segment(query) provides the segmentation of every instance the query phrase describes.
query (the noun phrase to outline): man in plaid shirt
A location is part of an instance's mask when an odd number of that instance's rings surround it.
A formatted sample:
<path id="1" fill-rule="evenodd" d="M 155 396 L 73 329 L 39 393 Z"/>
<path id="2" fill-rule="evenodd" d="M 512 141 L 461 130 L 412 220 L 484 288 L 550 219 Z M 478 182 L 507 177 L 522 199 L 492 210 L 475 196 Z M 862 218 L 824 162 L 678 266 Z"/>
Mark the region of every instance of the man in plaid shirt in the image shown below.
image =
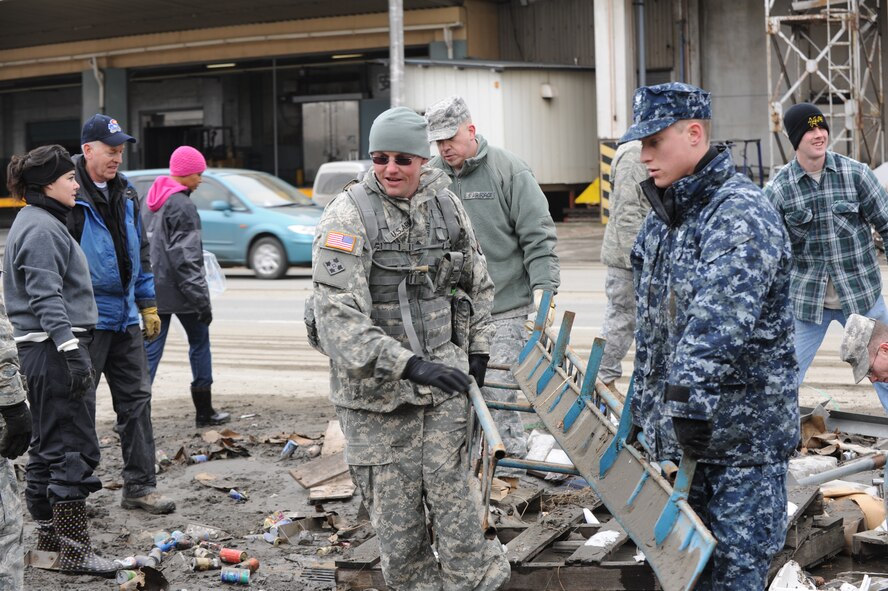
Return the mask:
<path id="1" fill-rule="evenodd" d="M 810 103 L 800 103 L 788 109 L 784 116 L 784 126 L 796 153 L 795 159 L 780 171 L 765 188 L 765 193 L 782 216 L 792 244 L 793 258 L 790 290 L 795 318 L 796 353 L 799 365 L 799 384 L 801 384 L 831 322 L 835 320 L 844 326 L 848 315 L 858 314 L 888 323 L 888 310 L 881 294 L 882 281 L 870 227 L 871 223 L 888 244 L 888 194 L 867 165 L 828 150 L 829 127 L 821 111 Z M 876 382 L 875 389 L 884 408 L 888 409 L 888 385 Z"/>

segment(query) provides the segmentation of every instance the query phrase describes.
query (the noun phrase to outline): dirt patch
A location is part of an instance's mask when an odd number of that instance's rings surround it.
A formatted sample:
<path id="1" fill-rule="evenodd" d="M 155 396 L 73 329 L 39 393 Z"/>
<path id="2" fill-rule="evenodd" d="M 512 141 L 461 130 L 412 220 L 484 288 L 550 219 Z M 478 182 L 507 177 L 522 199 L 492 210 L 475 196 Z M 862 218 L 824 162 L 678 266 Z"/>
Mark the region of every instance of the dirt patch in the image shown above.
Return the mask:
<path id="1" fill-rule="evenodd" d="M 307 454 L 300 450 L 291 458 L 279 460 L 282 445 L 260 442 L 283 432 L 297 432 L 320 438 L 334 413 L 326 399 L 299 399 L 277 396 L 262 396 L 248 402 L 232 397 L 218 397 L 218 407 L 232 411 L 234 419 L 227 427 L 255 440 L 240 442 L 250 455 L 195 464 L 171 463 L 158 474 L 158 489 L 175 500 L 178 509 L 169 516 L 154 516 L 140 510 L 126 510 L 119 507 L 122 461 L 119 442 L 110 420 L 101 420 L 97 427 L 103 459 L 97 474 L 106 487 L 89 498 L 92 540 L 103 556 L 113 558 L 147 554 L 153 545 L 153 535 L 160 531 L 184 530 L 191 523 L 205 524 L 228 532 L 232 537 L 224 545 L 238 548 L 259 559 L 261 566 L 251 579 L 251 587 L 268 591 L 300 589 L 331 589 L 329 585 L 311 583 L 300 578 L 303 568 L 333 561 L 344 547 L 331 541 L 332 530 L 314 532 L 304 545 L 273 545 L 261 539 L 247 539 L 247 535 L 261 533 L 264 519 L 275 511 L 296 512 L 305 515 L 315 515 L 317 507 L 308 503 L 308 494 L 287 472 L 307 459 Z M 165 400 L 163 410 L 154 409 L 153 420 L 158 450 L 163 450 L 171 459 L 181 447 L 189 455 L 206 450 L 208 445 L 201 437 L 204 430 L 194 428 L 193 409 L 190 399 Z M 220 571 L 190 572 L 191 552 L 167 554 L 161 568 L 172 589 L 209 589 L 238 587 L 220 582 Z M 25 589 L 117 589 L 115 582 L 87 576 L 71 576 L 30 568 L 25 572 Z M 194 479 L 198 473 L 210 473 L 232 484 L 250 498 L 244 502 L 235 501 L 224 491 L 205 486 Z M 343 524 L 355 524 L 359 502 L 355 500 L 325 503 L 322 509 L 338 514 Z M 36 541 L 33 521 L 25 514 L 25 548 L 32 548 Z"/>

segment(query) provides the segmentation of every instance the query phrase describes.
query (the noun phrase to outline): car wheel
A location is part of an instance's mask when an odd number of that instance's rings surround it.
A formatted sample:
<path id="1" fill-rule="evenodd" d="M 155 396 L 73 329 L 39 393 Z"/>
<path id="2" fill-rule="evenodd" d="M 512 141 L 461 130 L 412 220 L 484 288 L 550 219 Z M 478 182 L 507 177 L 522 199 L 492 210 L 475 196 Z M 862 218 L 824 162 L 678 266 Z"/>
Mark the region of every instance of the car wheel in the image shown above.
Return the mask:
<path id="1" fill-rule="evenodd" d="M 277 279 L 283 277 L 286 273 L 289 266 L 284 248 L 280 241 L 272 237 L 264 237 L 255 242 L 250 250 L 249 257 L 250 265 L 253 270 L 256 277 L 260 279 Z"/>

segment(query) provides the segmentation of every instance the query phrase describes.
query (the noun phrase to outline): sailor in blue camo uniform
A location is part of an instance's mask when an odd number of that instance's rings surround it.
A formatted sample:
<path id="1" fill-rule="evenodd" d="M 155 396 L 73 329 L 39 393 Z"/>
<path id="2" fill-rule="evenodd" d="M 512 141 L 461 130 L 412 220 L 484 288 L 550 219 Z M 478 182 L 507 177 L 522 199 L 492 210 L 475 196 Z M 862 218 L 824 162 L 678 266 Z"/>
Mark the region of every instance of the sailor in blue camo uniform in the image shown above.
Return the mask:
<path id="1" fill-rule="evenodd" d="M 687 84 L 671 83 L 637 89 L 634 99 L 634 123 L 620 141 L 642 140 L 642 160 L 652 177 L 641 184 L 654 212 L 646 218 L 632 253 L 637 309 L 635 395 L 630 406 L 634 425 L 642 430 L 657 460 L 678 460 L 687 453 L 699 460 L 689 497 L 690 504 L 719 541 L 696 589 L 752 591 L 765 588 L 769 563 L 785 541 L 787 517 L 786 473 L 788 460 L 799 440 L 795 353 L 789 287 L 791 248 L 779 216 L 758 187 L 736 171 L 727 147 L 709 145 L 711 110 L 709 93 Z"/>

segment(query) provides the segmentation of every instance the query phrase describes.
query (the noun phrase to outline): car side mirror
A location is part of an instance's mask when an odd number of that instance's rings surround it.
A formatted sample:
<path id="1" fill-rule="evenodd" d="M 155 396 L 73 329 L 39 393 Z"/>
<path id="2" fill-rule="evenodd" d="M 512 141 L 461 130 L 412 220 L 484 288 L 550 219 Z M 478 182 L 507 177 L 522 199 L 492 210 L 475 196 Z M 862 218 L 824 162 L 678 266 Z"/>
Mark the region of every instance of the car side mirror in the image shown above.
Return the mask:
<path id="1" fill-rule="evenodd" d="M 211 202 L 211 209 L 216 211 L 227 212 L 231 212 L 233 209 L 229 203 L 225 201 L 221 200 L 215 200 Z"/>

